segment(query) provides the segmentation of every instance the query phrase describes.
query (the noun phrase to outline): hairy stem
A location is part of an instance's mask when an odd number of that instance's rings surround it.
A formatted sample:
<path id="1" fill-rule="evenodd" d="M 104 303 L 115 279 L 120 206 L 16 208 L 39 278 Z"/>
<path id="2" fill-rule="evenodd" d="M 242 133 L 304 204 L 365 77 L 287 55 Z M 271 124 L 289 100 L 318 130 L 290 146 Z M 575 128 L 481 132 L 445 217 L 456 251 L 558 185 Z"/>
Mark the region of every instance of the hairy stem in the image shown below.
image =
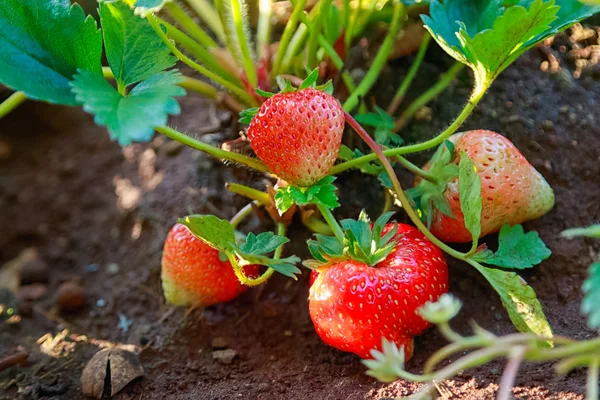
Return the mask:
<path id="1" fill-rule="evenodd" d="M 487 86 L 482 89 L 474 92 L 466 105 L 450 126 L 437 136 L 424 142 L 395 148 L 383 151 L 383 154 L 388 157 L 424 151 L 436 146 L 442 143 L 456 131 L 468 117 L 474 109 L 485 93 Z M 329 175 L 335 175 L 348 169 L 360 166 L 361 164 L 373 161 L 378 158 L 374 152 L 336 165 L 330 170 Z"/>
<path id="2" fill-rule="evenodd" d="M 301 14 L 304 14 L 304 9 L 306 5 L 307 0 L 298 0 L 294 5 L 293 12 L 284 29 L 284 31 L 281 37 L 272 70 L 272 77 L 276 77 L 281 71 L 280 70 L 284 56 L 292 36 L 300 18 L 301 18 Z"/>
<path id="3" fill-rule="evenodd" d="M 251 214 L 255 206 L 261 204 L 257 201 L 252 201 L 245 206 L 241 209 L 230 219 L 230 223 L 234 228 L 234 229 L 247 217 Z"/>
<path id="4" fill-rule="evenodd" d="M 418 176 L 435 184 L 439 179 L 434 175 L 422 169 L 398 154 L 395 158 L 398 163 L 409 171 Z"/>
<path id="5" fill-rule="evenodd" d="M 249 32 L 242 10 L 242 5 L 240 0 L 230 0 L 232 17 L 237 37 L 237 42 L 239 46 L 240 55 L 242 60 L 242 64 L 251 87 L 257 88 L 258 82 L 256 67 L 249 47 L 247 36 L 247 32 Z"/>
<path id="6" fill-rule="evenodd" d="M 214 41 L 203 29 L 198 26 L 176 2 L 165 2 L 166 9 L 167 9 L 175 21 L 176 21 L 199 43 L 204 46 L 209 48 L 213 47 L 217 47 L 217 45 Z"/>
<path id="7" fill-rule="evenodd" d="M 148 14 L 147 19 L 158 35 L 177 58 L 203 75 L 228 89 L 228 90 L 247 104 L 255 106 L 258 105 L 255 99 L 248 93 L 242 89 L 236 86 L 202 66 L 192 60 L 183 54 L 171 41 L 161 29 L 157 20 L 152 14 Z"/>
<path id="8" fill-rule="evenodd" d="M 407 91 L 414 79 L 420 67 L 425 55 L 430 42 L 431 42 L 431 34 L 426 33 L 422 40 L 419 50 L 406 76 L 394 96 L 386 112 L 391 115 L 394 114 L 397 109 L 402 102 Z"/>
<path id="9" fill-rule="evenodd" d="M 1 119 L 11 112 L 20 105 L 27 99 L 26 95 L 22 92 L 18 91 L 13 93 L 6 99 L 0 104 L 0 119 Z"/>
<path id="10" fill-rule="evenodd" d="M 483 338 L 475 336 L 471 337 L 465 338 L 458 342 L 453 342 L 439 350 L 430 357 L 427 361 L 424 367 L 424 374 L 431 374 L 439 363 L 450 356 L 459 352 L 470 349 L 482 346 L 486 344 Z"/>
<path id="11" fill-rule="evenodd" d="M 270 44 L 271 30 L 272 0 L 259 0 L 259 15 L 257 27 L 257 53 L 259 59 L 265 59 L 268 55 L 268 48 Z"/>
<path id="12" fill-rule="evenodd" d="M 500 384 L 497 396 L 497 400 L 510 400 L 511 398 L 512 390 L 517 374 L 525 353 L 525 349 L 523 346 L 519 346 L 510 350 L 510 355 L 509 360 L 501 378 Z"/>
<path id="13" fill-rule="evenodd" d="M 318 203 L 317 207 L 332 230 L 337 239 L 342 243 L 344 239 L 344 234 L 342 229 L 333 215 L 331 211 L 328 207 Z"/>
<path id="14" fill-rule="evenodd" d="M 172 139 L 180 142 L 190 147 L 207 153 L 217 158 L 230 161 L 247 166 L 261 172 L 269 172 L 268 168 L 261 162 L 256 159 L 239 154 L 223 150 L 200 141 L 190 137 L 176 130 L 166 126 L 154 128 L 159 132 Z"/>
<path id="15" fill-rule="evenodd" d="M 417 112 L 420 109 L 446 89 L 464 67 L 465 65 L 457 61 L 444 75 L 436 84 L 426 91 L 421 94 L 402 114 L 399 119 L 395 122 L 394 131 L 397 132 L 405 126 L 407 122 L 411 120 Z"/>
<path id="16" fill-rule="evenodd" d="M 220 19 L 218 14 L 212 5 L 206 0 L 187 0 L 188 5 L 189 5 L 209 28 L 217 37 L 222 44 L 226 42 L 224 30 Z"/>
<path id="17" fill-rule="evenodd" d="M 345 111 L 350 112 L 358 105 L 360 98 L 366 95 L 375 83 L 379 76 L 381 71 L 387 62 L 388 57 L 392 50 L 395 38 L 401 26 L 401 20 L 405 13 L 405 8 L 401 1 L 397 1 L 394 5 L 394 12 L 388 33 L 367 73 L 356 89 L 350 95 L 343 105 Z"/>

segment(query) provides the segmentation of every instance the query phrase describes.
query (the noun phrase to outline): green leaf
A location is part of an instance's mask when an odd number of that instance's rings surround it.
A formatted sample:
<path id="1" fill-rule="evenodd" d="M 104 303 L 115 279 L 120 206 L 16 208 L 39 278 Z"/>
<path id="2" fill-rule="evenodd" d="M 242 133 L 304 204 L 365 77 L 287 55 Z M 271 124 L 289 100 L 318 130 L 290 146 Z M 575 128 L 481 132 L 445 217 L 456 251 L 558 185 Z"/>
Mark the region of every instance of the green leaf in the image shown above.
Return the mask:
<path id="1" fill-rule="evenodd" d="M 544 2 L 540 0 L 522 0 L 518 4 L 504 8 L 501 0 L 445 0 L 442 5 L 439 0 L 433 0 L 430 5 L 430 16 L 422 16 L 425 25 L 437 42 L 452 56 L 459 61 L 468 65 L 474 70 L 478 90 L 485 88 L 509 65 L 523 53 L 544 39 L 555 34 L 580 20 L 600 11 L 600 7 L 586 6 L 575 0 L 551 0 Z"/>
<path id="2" fill-rule="evenodd" d="M 343 26 L 342 22 L 339 7 L 335 4 L 331 4 L 326 11 L 325 19 L 323 25 L 323 30 L 326 37 L 329 43 L 333 44 L 340 37 Z"/>
<path id="3" fill-rule="evenodd" d="M 259 109 L 259 107 L 254 107 L 247 109 L 243 110 L 239 113 L 240 117 L 239 122 L 243 124 L 250 124 L 254 116 L 258 113 Z"/>
<path id="4" fill-rule="evenodd" d="M 236 250 L 235 252 L 239 259 L 239 265 L 242 266 L 253 264 L 257 264 L 266 266 L 286 276 L 296 279 L 296 274 L 301 274 L 301 270 L 294 265 L 301 261 L 298 257 L 294 256 L 280 259 L 275 259 L 262 255 L 249 254 Z"/>
<path id="5" fill-rule="evenodd" d="M 180 74 L 176 71 L 160 72 L 143 81 L 133 88 L 125 97 L 115 89 L 100 75 L 94 74 L 88 71 L 80 71 L 72 82 L 73 90 L 78 101 L 82 103 L 85 110 L 95 115 L 95 122 L 100 125 L 107 126 L 112 138 L 117 140 L 122 146 L 127 145 L 134 141 L 147 141 L 151 139 L 155 127 L 165 125 L 169 114 L 174 115 L 179 114 L 180 108 L 174 97 L 185 95 L 185 90 L 177 85 L 182 79 Z"/>
<path id="6" fill-rule="evenodd" d="M 144 17 L 149 13 L 156 13 L 160 11 L 164 6 L 164 5 L 173 0 L 124 0 L 128 5 L 133 6 L 135 10 L 135 14 Z"/>
<path id="7" fill-rule="evenodd" d="M 317 80 L 319 76 L 319 69 L 315 68 L 307 77 L 298 88 L 298 90 L 306 89 L 307 88 L 314 87 Z"/>
<path id="8" fill-rule="evenodd" d="M 531 231 L 525 234 L 522 225 L 516 225 L 511 227 L 507 224 L 501 228 L 499 236 L 499 246 L 498 251 L 494 254 L 487 252 L 477 253 L 473 255 L 473 259 L 487 264 L 494 265 L 505 268 L 520 269 L 531 268 L 551 256 L 551 252 L 546 246 L 539 236 L 537 232 Z"/>
<path id="9" fill-rule="evenodd" d="M 463 213 L 465 226 L 472 235 L 473 242 L 477 242 L 481 233 L 481 216 L 482 208 L 481 185 L 481 179 L 477 172 L 474 163 L 463 150 L 459 165 L 459 177 L 458 181 L 459 187 L 459 195 L 461 210 Z"/>
<path id="10" fill-rule="evenodd" d="M 584 293 L 584 298 L 581 305 L 582 313 L 588 315 L 588 326 L 593 329 L 597 329 L 600 328 L 600 307 L 598 306 L 600 303 L 600 260 L 590 266 L 589 271 L 589 277 L 584 281 L 582 289 Z"/>
<path id="11" fill-rule="evenodd" d="M 566 230 L 561 233 L 561 236 L 570 239 L 581 236 L 596 238 L 600 239 L 600 224 L 599 224 L 584 228 L 574 228 Z"/>
<path id="12" fill-rule="evenodd" d="M 485 267 L 475 262 L 470 262 L 488 281 L 499 295 L 503 305 L 507 311 L 512 322 L 519 331 L 524 333 L 531 332 L 538 335 L 550 338 L 553 336 L 552 329 L 548 322 L 535 292 L 520 276 L 513 272 L 509 272 Z"/>
<path id="13" fill-rule="evenodd" d="M 155 74 L 173 66 L 177 59 L 171 55 L 170 51 L 155 32 L 146 19 L 135 16 L 133 11 L 124 3 L 120 1 L 100 2 L 99 13 L 104 35 L 104 44 L 109 65 L 118 83 L 125 87 L 146 79 Z"/>
<path id="14" fill-rule="evenodd" d="M 86 17 L 81 7 L 76 4 L 72 6 L 69 0 L 1 0 L 0 5 L 0 78 L 1 83 L 15 90 L 22 91 L 31 99 L 76 106 L 77 102 L 69 84 L 78 69 L 101 74 L 102 37 L 92 16 Z"/>
<path id="15" fill-rule="evenodd" d="M 315 204 L 319 205 L 323 205 L 331 209 L 339 207 L 338 197 L 335 193 L 336 187 L 332 184 L 335 179 L 333 176 L 326 176 L 312 186 L 299 188 L 290 185 L 284 188 L 279 188 L 274 195 L 276 206 L 281 216 L 294 204 L 301 205 Z"/>
<path id="16" fill-rule="evenodd" d="M 257 255 L 267 254 L 275 250 L 280 246 L 290 241 L 288 238 L 274 234 L 273 232 L 264 232 L 257 235 L 250 233 L 248 234 L 245 241 L 238 246 L 240 250 L 245 253 Z"/>
<path id="17" fill-rule="evenodd" d="M 400 145 L 404 142 L 400 136 L 393 132 L 394 124 L 394 119 L 382 109 L 375 105 L 375 112 L 371 113 L 360 114 L 355 116 L 356 121 L 357 121 L 363 125 L 370 126 L 375 128 L 374 136 L 377 143 L 385 146 L 392 145 Z"/>
<path id="18" fill-rule="evenodd" d="M 274 96 L 274 93 L 266 91 L 264 91 L 259 88 L 254 88 L 255 92 L 259 95 L 266 98 L 270 98 L 270 97 Z M 247 111 L 248 110 L 243 110 L 242 113 L 245 111 Z M 258 110 L 258 108 L 255 109 Z M 241 116 L 241 113 L 240 114 Z"/>
<path id="19" fill-rule="evenodd" d="M 382 352 L 372 348 L 370 352 L 373 359 L 362 360 L 362 362 L 367 368 L 366 374 L 375 378 L 382 382 L 391 382 L 395 381 L 404 374 L 405 354 L 403 346 L 398 348 L 395 343 L 388 341 L 384 336 L 382 339 Z"/>
<path id="20" fill-rule="evenodd" d="M 192 234 L 210 246 L 220 251 L 227 252 L 235 247 L 235 234 L 234 227 L 226 220 L 220 219 L 211 215 L 191 215 L 177 220 L 189 229 Z"/>

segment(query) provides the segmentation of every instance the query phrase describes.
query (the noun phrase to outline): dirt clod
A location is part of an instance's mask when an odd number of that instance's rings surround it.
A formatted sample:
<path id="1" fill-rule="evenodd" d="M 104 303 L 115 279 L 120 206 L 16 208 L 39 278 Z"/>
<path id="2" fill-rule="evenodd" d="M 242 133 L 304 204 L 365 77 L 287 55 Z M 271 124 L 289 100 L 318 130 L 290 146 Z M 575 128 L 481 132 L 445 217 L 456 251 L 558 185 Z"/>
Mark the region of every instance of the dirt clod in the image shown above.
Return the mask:
<path id="1" fill-rule="evenodd" d="M 234 359 L 237 355 L 237 351 L 231 349 L 227 349 L 225 350 L 221 350 L 213 351 L 212 354 L 213 359 L 217 361 L 222 364 L 228 365 L 232 363 Z"/>
<path id="2" fill-rule="evenodd" d="M 81 378 L 81 388 L 84 395 L 100 399 L 104 396 L 113 396 L 123 389 L 126 385 L 135 379 L 144 376 L 144 370 L 140 362 L 138 357 L 135 353 L 116 348 L 114 349 L 105 349 L 98 352 L 89 360 L 82 373 Z"/>
<path id="3" fill-rule="evenodd" d="M 211 343 L 211 347 L 216 350 L 225 349 L 227 348 L 229 344 L 228 340 L 224 338 L 219 336 L 212 339 Z"/>
<path id="4" fill-rule="evenodd" d="M 83 288 L 79 284 L 69 281 L 62 284 L 59 287 L 56 293 L 56 304 L 61 312 L 71 313 L 81 310 L 88 302 L 87 296 Z"/>
<path id="5" fill-rule="evenodd" d="M 45 296 L 48 290 L 47 285 L 40 283 L 35 283 L 33 284 L 25 285 L 20 287 L 16 295 L 17 300 L 22 302 L 29 301 L 36 301 L 40 299 Z"/>
<path id="6" fill-rule="evenodd" d="M 34 259 L 22 265 L 20 272 L 21 284 L 25 285 L 29 284 L 38 283 L 48 283 L 48 268 L 47 264 L 43 261 L 39 259 Z"/>

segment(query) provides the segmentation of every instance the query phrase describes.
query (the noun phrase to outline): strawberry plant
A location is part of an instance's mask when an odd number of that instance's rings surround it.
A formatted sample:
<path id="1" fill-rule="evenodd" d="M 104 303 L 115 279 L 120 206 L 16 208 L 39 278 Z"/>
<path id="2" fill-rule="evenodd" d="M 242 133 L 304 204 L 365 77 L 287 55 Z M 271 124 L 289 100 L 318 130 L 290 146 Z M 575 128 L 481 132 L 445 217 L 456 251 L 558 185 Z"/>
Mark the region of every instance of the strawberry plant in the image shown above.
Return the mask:
<path id="1" fill-rule="evenodd" d="M 536 232 L 526 232 L 520 224 L 546 214 L 554 205 L 553 190 L 516 147 L 500 134 L 482 130 L 456 133 L 497 77 L 513 61 L 536 44 L 600 10 L 573 0 L 470 1 L 460 0 L 430 1 L 428 12 L 421 17 L 430 35 L 422 38 L 415 63 L 386 110 L 376 106 L 370 113 L 364 99 L 381 75 L 399 33 L 420 6 L 397 0 L 350 3 L 319 0 L 309 9 L 306 0 L 295 0 L 278 36 L 272 26 L 273 6 L 269 0 L 260 0 L 255 28 L 246 5 L 238 0 L 226 2 L 148 0 L 100 1 L 98 10 L 100 25 L 68 0 L 4 0 L 0 5 L 0 83 L 17 91 L 0 106 L 1 117 L 27 99 L 82 107 L 122 145 L 149 141 L 156 132 L 215 157 L 257 171 L 272 182 L 262 191 L 231 182 L 228 189 L 252 201 L 229 221 L 205 214 L 182 217 L 166 239 L 162 267 L 163 286 L 168 302 L 180 305 L 208 305 L 234 298 L 247 286 L 261 285 L 276 272 L 294 279 L 300 273 L 298 256 L 283 257 L 287 229 L 295 212 L 316 235 L 307 245 L 314 259 L 303 261 L 304 266 L 315 271 L 310 291 L 309 312 L 319 335 L 332 346 L 389 364 L 390 357 L 404 360 L 412 354 L 412 339 L 433 323 L 444 324 L 458 307 L 426 306 L 424 313 L 416 314 L 427 302 L 434 302 L 447 291 L 448 272 L 443 253 L 470 265 L 482 274 L 499 296 L 526 347 L 519 358 L 532 347 L 567 343 L 554 336 L 535 292 L 516 272 L 536 266 L 552 254 Z M 217 148 L 167 126 L 168 116 L 181 113 L 177 99 L 187 91 L 200 93 L 241 116 L 240 123 L 249 125 L 238 141 L 250 145 L 257 158 L 232 151 L 231 142 Z M 466 65 L 474 72 L 473 92 L 457 118 L 439 134 L 421 142 L 406 144 L 398 132 L 424 104 L 441 92 Z M 378 177 L 389 199 L 386 210 L 398 205 L 415 226 L 391 222 L 387 212 L 371 223 L 365 214 L 338 222 L 333 212 L 345 199 L 334 184 L 336 176 L 352 168 Z M 457 61 L 437 83 L 418 97 L 397 119 L 393 119 L 432 39 Z M 349 74 L 346 55 L 371 26 L 386 26 L 383 40 L 359 83 Z M 237 235 L 236 226 L 257 207 L 266 208 L 278 231 Z M 371 151 L 367 153 L 341 145 L 346 126 L 352 129 Z M 403 156 L 435 149 L 431 162 L 421 169 Z M 416 187 L 403 189 L 393 167 L 403 168 L 416 176 Z M 484 345 L 494 341 L 487 331 L 471 340 L 447 331 L 449 338 Z M 186 76 L 173 68 L 178 60 L 210 82 Z M 498 249 L 493 253 L 480 238 L 499 230 Z M 586 290 L 593 300 L 597 294 L 595 270 Z M 471 248 L 461 252 L 447 242 L 471 242 Z M 588 299 L 586 309 L 596 325 L 598 316 Z M 198 25 L 183 6 L 195 10 L 203 23 Z M 402 376 L 397 365 L 383 375 Z M 109 66 L 101 66 L 103 50 Z M 374 140 L 361 123 L 373 130 Z M 438 318 L 436 307 L 447 317 Z"/>

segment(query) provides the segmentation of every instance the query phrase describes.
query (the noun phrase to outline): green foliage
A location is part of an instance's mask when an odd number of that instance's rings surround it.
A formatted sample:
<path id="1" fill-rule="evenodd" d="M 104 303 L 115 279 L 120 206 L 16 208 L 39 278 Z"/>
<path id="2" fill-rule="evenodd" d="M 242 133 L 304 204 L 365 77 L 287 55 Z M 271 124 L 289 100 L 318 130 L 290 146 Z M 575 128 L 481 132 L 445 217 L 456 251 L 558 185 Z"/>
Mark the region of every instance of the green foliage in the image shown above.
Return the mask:
<path id="1" fill-rule="evenodd" d="M 335 237 L 316 234 L 316 240 L 308 240 L 308 247 L 315 260 L 310 260 L 308 266 L 313 267 L 323 263 L 340 261 L 350 259 L 359 261 L 371 266 L 375 265 L 390 254 L 396 243 L 394 239 L 397 232 L 397 224 L 382 237 L 383 229 L 393 214 L 393 212 L 386 213 L 379 217 L 372 227 L 369 218 L 363 210 L 357 220 L 347 219 L 340 221 L 344 233 L 343 244 Z"/>
<path id="2" fill-rule="evenodd" d="M 486 250 L 474 254 L 472 258 L 483 263 L 511 269 L 522 269 L 531 268 L 549 257 L 551 253 L 537 233 L 538 232 L 532 231 L 525 233 L 522 225 L 516 225 L 512 227 L 506 223 L 501 229 L 499 236 L 499 246 L 496 253 Z"/>
<path id="3" fill-rule="evenodd" d="M 598 225 L 594 225 L 584 228 L 574 228 L 566 230 L 561 233 L 561 236 L 565 237 L 569 239 L 576 237 L 583 236 L 591 237 L 600 239 L 600 224 L 596 224 Z"/>
<path id="4" fill-rule="evenodd" d="M 294 204 L 301 205 L 315 204 L 319 205 L 323 205 L 331 209 L 339 207 L 338 197 L 335 193 L 336 187 L 332 184 L 336 177 L 328 176 L 322 179 L 310 187 L 301 187 L 289 186 L 278 189 L 275 195 L 276 206 L 281 216 Z"/>
<path id="5" fill-rule="evenodd" d="M 546 38 L 568 27 L 578 21 L 599 11 L 600 7 L 584 6 L 576 0 L 542 1 L 544 0 L 522 0 L 516 5 L 504 7 L 502 0 L 447 0 L 443 2 L 433 0 L 430 6 L 430 16 L 422 16 L 424 23 L 436 41 L 452 56 L 457 60 L 468 65 L 474 70 L 478 89 L 486 88 L 498 75 L 524 52 Z"/>
<path id="6" fill-rule="evenodd" d="M 107 59 L 116 80 L 122 86 L 127 86 L 146 79 L 155 74 L 173 66 L 177 59 L 171 55 L 169 50 L 147 21 L 136 16 L 126 4 L 120 1 L 104 2 L 100 3 L 99 12 L 101 23 L 103 28 L 104 42 Z"/>
<path id="7" fill-rule="evenodd" d="M 454 145 L 448 139 L 444 144 L 440 145 L 430 161 L 429 168 L 429 172 L 438 179 L 434 182 L 422 179 L 416 187 L 407 190 L 407 194 L 421 211 L 422 219 L 426 222 L 428 227 L 431 226 L 434 210 L 436 210 L 452 218 L 455 218 L 450 206 L 443 194 L 447 187 L 447 183 L 456 178 L 459 174 L 459 166 L 452 162 L 454 150 Z"/>
<path id="8" fill-rule="evenodd" d="M 516 328 L 521 332 L 531 332 L 544 337 L 551 338 L 553 335 L 551 327 L 547 320 L 539 301 L 534 290 L 516 273 L 489 268 L 482 266 L 476 262 L 470 262 L 488 281 L 499 295 L 503 305 L 507 311 L 511 320 Z"/>
<path id="9" fill-rule="evenodd" d="M 459 164 L 459 177 L 458 181 L 459 187 L 459 195 L 461 210 L 464 216 L 464 220 L 465 226 L 472 236 L 474 243 L 478 241 L 481 233 L 481 215 L 482 209 L 481 186 L 481 179 L 477 173 L 476 167 L 473 162 L 463 150 Z"/>
<path id="10" fill-rule="evenodd" d="M 102 37 L 92 17 L 86 17 L 80 6 L 71 4 L 69 0 L 1 0 L 0 5 L 0 82 L 15 90 L 23 91 L 29 98 L 55 103 L 70 105 L 78 105 L 69 84 L 78 69 L 101 74 Z"/>
<path id="11" fill-rule="evenodd" d="M 192 234 L 210 246 L 218 250 L 226 253 L 234 247 L 236 239 L 234 227 L 227 221 L 212 215 L 190 215 L 178 220 L 178 222 L 183 224 L 189 229 Z"/>
<path id="12" fill-rule="evenodd" d="M 248 126 L 251 122 L 253 117 L 258 113 L 259 109 L 259 107 L 256 107 L 247 109 L 241 111 L 239 115 L 240 115 L 239 122 L 243 124 L 248 124 Z"/>
<path id="13" fill-rule="evenodd" d="M 589 267 L 589 277 L 584 282 L 582 289 L 584 293 L 584 298 L 581 306 L 582 312 L 588 316 L 588 326 L 593 329 L 600 329 L 600 307 L 598 306 L 600 303 L 600 259 Z"/>
<path id="14" fill-rule="evenodd" d="M 394 125 L 394 121 L 393 117 L 386 113 L 384 110 L 377 106 L 375 106 L 375 112 L 356 115 L 355 120 L 361 124 L 375 128 L 374 135 L 375 141 L 379 144 L 385 146 L 398 146 L 404 143 L 403 139 L 397 134 L 393 132 Z"/>
<path id="15" fill-rule="evenodd" d="M 186 90 L 176 85 L 183 79 L 177 71 L 160 72 L 153 75 L 136 86 L 126 95 L 121 94 L 115 89 L 100 75 L 94 74 L 88 71 L 80 71 L 75 77 L 71 85 L 78 101 L 82 103 L 85 110 L 95 115 L 95 122 L 100 125 L 107 126 L 112 138 L 117 140 L 122 146 L 127 145 L 134 141 L 147 141 L 151 139 L 155 127 L 165 125 L 169 114 L 174 115 L 179 114 L 180 108 L 174 97 L 184 95 Z"/>
<path id="16" fill-rule="evenodd" d="M 398 376 L 401 375 L 404 368 L 405 358 L 405 353 L 403 347 L 398 348 L 395 343 L 391 342 L 384 338 L 382 340 L 382 351 L 374 350 L 376 349 L 371 350 L 371 356 L 374 358 L 370 360 L 362 360 L 362 363 L 368 368 L 366 374 L 375 378 L 382 382 L 392 382 L 398 379 Z"/>
<path id="17" fill-rule="evenodd" d="M 251 232 L 247 236 L 244 242 L 239 245 L 239 248 L 242 252 L 250 254 L 260 255 L 269 253 L 275 250 L 280 246 L 290 241 L 287 237 L 277 235 L 272 232 L 264 232 L 257 235 Z"/>

